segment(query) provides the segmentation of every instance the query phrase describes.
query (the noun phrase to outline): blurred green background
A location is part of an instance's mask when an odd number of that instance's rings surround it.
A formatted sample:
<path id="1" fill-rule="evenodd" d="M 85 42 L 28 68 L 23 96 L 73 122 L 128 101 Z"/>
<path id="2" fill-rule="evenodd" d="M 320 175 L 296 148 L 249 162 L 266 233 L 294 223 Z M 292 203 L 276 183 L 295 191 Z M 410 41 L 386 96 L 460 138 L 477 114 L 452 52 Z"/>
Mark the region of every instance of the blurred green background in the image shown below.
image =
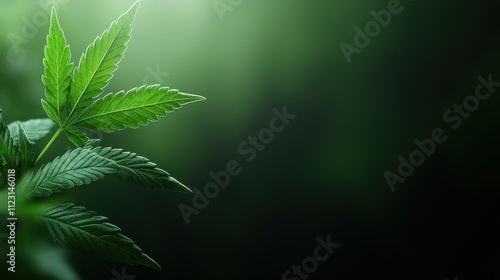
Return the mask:
<path id="1" fill-rule="evenodd" d="M 199 215 L 192 215 L 187 226 L 178 208 L 180 202 L 193 206 L 192 195 L 148 190 L 113 177 L 60 194 L 59 199 L 82 205 L 108 217 L 164 268 L 159 272 L 137 266 L 131 266 L 73 251 L 53 251 L 49 254 L 65 253 L 76 274 L 66 273 L 68 279 L 111 279 L 124 268 L 137 279 L 281 279 L 283 272 L 312 254 L 318 237 L 332 236 L 333 241 L 343 245 L 309 277 L 316 279 L 450 279 L 499 279 L 498 221 L 498 134 L 500 98 L 494 94 L 455 132 L 442 119 L 442 113 L 474 92 L 478 75 L 500 80 L 500 41 L 498 37 L 498 9 L 493 1 L 401 1 L 402 13 L 393 16 L 390 23 L 348 64 L 339 47 L 342 40 L 352 45 L 356 26 L 362 28 L 373 19 L 369 11 L 387 9 L 387 1 L 243 1 L 220 16 L 211 0 L 143 0 L 137 15 L 127 52 L 106 92 L 115 92 L 148 83 L 164 85 L 207 97 L 206 101 L 187 106 L 146 127 L 109 134 L 92 135 L 102 139 L 102 145 L 126 149 L 147 157 L 188 186 L 202 190 L 212 180 L 208 173 L 224 170 L 228 161 L 237 160 L 243 169 Z M 43 50 L 49 23 L 40 24 L 32 37 L 21 43 L 22 51 L 13 50 L 9 34 L 21 34 L 26 21 L 33 22 L 33 16 L 43 13 L 46 1 L 0 0 L 0 102 L 5 122 L 45 117 L 40 103 L 44 90 L 41 82 Z M 76 64 L 89 43 L 133 4 L 133 0 L 58 1 L 58 15 Z M 405 157 L 415 148 L 414 139 L 428 138 L 436 127 L 444 128 L 450 138 L 403 183 L 397 184 L 395 193 L 391 192 L 382 174 L 386 171 L 396 172 L 400 153 Z M 286 106 L 289 113 L 298 115 L 250 163 L 238 151 L 238 145 L 267 126 L 275 108 L 281 110 Z M 45 157 L 46 162 L 72 148 L 71 144 L 62 136 Z M 31 274 L 31 266 L 19 266 L 19 275 L 26 274 L 25 279 L 45 279 Z M 37 145 L 39 153 L 48 138 Z M 220 0 L 227 5 L 240 2 Z"/>

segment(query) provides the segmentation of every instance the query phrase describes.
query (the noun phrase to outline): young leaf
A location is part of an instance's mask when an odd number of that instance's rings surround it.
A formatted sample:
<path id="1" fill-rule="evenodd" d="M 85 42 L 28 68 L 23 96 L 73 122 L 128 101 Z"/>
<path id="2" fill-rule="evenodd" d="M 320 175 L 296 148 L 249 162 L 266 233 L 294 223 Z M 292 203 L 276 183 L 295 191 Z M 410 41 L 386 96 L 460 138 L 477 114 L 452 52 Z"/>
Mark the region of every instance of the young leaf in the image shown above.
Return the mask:
<path id="1" fill-rule="evenodd" d="M 49 119 L 34 119 L 26 121 L 20 123 L 23 128 L 30 143 L 34 144 L 37 141 L 49 134 L 55 123 Z M 19 133 L 18 126 L 18 122 L 14 122 L 8 125 L 8 126 L 15 145 L 19 144 L 18 143 L 18 137 Z"/>
<path id="2" fill-rule="evenodd" d="M 154 189 L 158 188 L 163 190 L 168 189 L 183 192 L 191 192 L 189 188 L 176 180 L 175 178 L 171 177 L 169 173 L 161 169 L 156 167 L 156 164 L 151 162 L 146 158 L 139 156 L 134 153 L 126 152 L 121 149 L 114 149 L 110 148 L 97 147 L 91 150 L 100 156 L 101 156 L 114 162 L 117 168 L 116 173 L 125 180 L 130 180 L 140 185 L 149 187 Z"/>
<path id="3" fill-rule="evenodd" d="M 131 264 L 141 264 L 161 271 L 161 267 L 152 259 L 148 256 L 129 238 L 121 234 L 121 229 L 107 222 L 107 218 L 102 216 L 97 216 L 94 211 L 90 211 L 83 207 L 75 206 L 72 204 L 64 204 L 56 206 L 48 207 L 40 218 L 43 224 L 53 239 L 58 243 L 65 246 L 86 251 L 114 259 L 114 260 Z"/>
<path id="4" fill-rule="evenodd" d="M 84 111 L 82 115 L 75 121 L 75 125 L 82 126 L 92 130 L 102 130 L 107 132 L 111 132 L 124 129 L 128 127 L 133 128 L 137 128 L 141 125 L 147 125 L 150 121 L 154 121 L 158 120 L 158 116 L 163 116 L 172 111 L 179 108 L 183 105 L 197 101 L 204 100 L 204 97 L 196 95 L 181 93 L 177 90 L 171 89 L 157 85 L 151 86 L 143 86 L 139 88 L 135 88 L 125 93 L 124 91 L 114 94 L 109 94 L 98 100 Z"/>
<path id="5" fill-rule="evenodd" d="M 73 63 L 70 62 L 71 56 L 69 45 L 66 44 L 66 39 L 57 19 L 58 18 L 54 7 L 51 14 L 49 34 L 47 37 L 47 44 L 45 48 L 45 58 L 42 60 L 45 67 L 42 79 L 43 82 L 46 87 L 45 94 L 48 101 L 52 106 L 48 111 L 56 111 L 49 113 L 46 108 L 47 113 L 51 119 L 60 124 L 62 123 L 62 114 L 66 105 L 71 78 L 70 74 L 73 69 Z"/>
<path id="6" fill-rule="evenodd" d="M 35 160 L 34 155 L 33 145 L 30 142 L 20 122 L 18 122 L 18 140 L 19 158 L 21 170 L 22 174 L 23 172 L 29 170 L 33 165 Z"/>
<path id="7" fill-rule="evenodd" d="M 89 150 L 77 148 L 76 150 L 66 152 L 63 156 L 57 158 L 39 170 L 26 184 L 26 191 L 36 197 L 43 197 L 50 196 L 53 192 L 58 192 L 95 181 L 102 178 L 107 174 L 113 174 L 117 168 L 115 163 L 96 154 Z"/>
<path id="8" fill-rule="evenodd" d="M 125 13 L 116 21 L 112 23 L 109 29 L 107 30 L 90 45 L 80 59 L 79 67 L 75 68 L 68 99 L 70 112 L 68 118 L 70 120 L 78 117 L 79 113 L 92 103 L 94 99 L 101 94 L 103 89 L 107 86 L 124 54 L 126 50 L 128 41 L 130 40 L 133 20 L 139 4 L 139 0 Z"/>

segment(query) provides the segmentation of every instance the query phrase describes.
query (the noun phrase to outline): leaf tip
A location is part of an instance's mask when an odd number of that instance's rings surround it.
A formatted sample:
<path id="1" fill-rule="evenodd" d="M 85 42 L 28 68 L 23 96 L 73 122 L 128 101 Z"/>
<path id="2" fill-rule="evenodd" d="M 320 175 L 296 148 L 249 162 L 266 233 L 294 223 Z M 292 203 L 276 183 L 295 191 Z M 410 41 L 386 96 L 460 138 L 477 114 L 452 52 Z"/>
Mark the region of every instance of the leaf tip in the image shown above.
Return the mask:
<path id="1" fill-rule="evenodd" d="M 54 24 L 58 24 L 57 13 L 55 6 L 54 5 L 51 9 L 50 22 L 51 26 L 56 25 Z"/>
<path id="2" fill-rule="evenodd" d="M 205 101 L 207 99 L 204 96 L 193 94 L 181 92 L 178 93 L 182 94 L 185 98 L 186 96 L 189 100 L 190 98 L 190 102 Z"/>
<path id="3" fill-rule="evenodd" d="M 174 189 L 172 189 L 172 190 L 180 192 L 192 194 L 193 193 L 192 190 L 177 180 L 173 177 L 169 176 L 168 180 L 174 184 Z"/>
<path id="4" fill-rule="evenodd" d="M 147 255 L 143 253 L 142 256 L 142 258 L 145 260 L 139 263 L 141 264 L 156 270 L 161 271 L 162 269 L 161 267 L 157 262 Z"/>
<path id="5" fill-rule="evenodd" d="M 135 2 L 132 6 L 126 13 L 132 12 L 134 15 L 138 9 L 139 5 L 140 7 L 141 0 L 139 0 Z"/>

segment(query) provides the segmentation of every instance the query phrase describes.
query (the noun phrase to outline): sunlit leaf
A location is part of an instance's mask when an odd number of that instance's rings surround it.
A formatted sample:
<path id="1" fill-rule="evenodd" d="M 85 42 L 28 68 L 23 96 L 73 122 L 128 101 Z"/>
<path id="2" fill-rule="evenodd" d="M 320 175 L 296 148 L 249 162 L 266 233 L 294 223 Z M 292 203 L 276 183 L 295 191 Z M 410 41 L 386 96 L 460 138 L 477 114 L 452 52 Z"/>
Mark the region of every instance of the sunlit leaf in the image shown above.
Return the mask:
<path id="1" fill-rule="evenodd" d="M 47 112 L 49 116 L 54 121 L 60 124 L 62 123 L 62 113 L 66 106 L 67 99 L 71 78 L 71 72 L 73 69 L 73 63 L 70 62 L 71 58 L 71 55 L 69 47 L 66 43 L 66 39 L 57 19 L 58 18 L 54 7 L 51 14 L 49 34 L 47 37 L 47 43 L 45 47 L 45 56 L 43 63 L 45 67 L 42 79 L 43 82 L 46 87 L 45 94 L 48 101 L 52 106 L 49 110 L 56 111 L 52 113 Z"/>
<path id="2" fill-rule="evenodd" d="M 69 119 L 77 118 L 79 113 L 92 103 L 94 99 L 101 94 L 103 89 L 108 85 L 109 81 L 112 77 L 114 71 L 118 68 L 118 64 L 122 59 L 127 48 L 127 44 L 131 37 L 132 23 L 139 4 L 137 1 L 133 6 L 116 21 L 112 23 L 110 27 L 90 45 L 80 59 L 79 67 L 75 68 L 69 96 Z"/>
<path id="3" fill-rule="evenodd" d="M 204 100 L 201 96 L 183 93 L 172 89 L 156 85 L 152 86 L 143 86 L 139 88 L 135 88 L 127 92 L 120 92 L 116 94 L 109 94 L 97 101 L 82 114 L 74 124 L 83 126 L 89 129 L 111 132 L 127 128 L 137 128 L 141 125 L 147 125 L 149 122 L 158 120 L 158 116 L 163 116 L 175 109 L 181 108 L 182 105 L 197 101 Z"/>

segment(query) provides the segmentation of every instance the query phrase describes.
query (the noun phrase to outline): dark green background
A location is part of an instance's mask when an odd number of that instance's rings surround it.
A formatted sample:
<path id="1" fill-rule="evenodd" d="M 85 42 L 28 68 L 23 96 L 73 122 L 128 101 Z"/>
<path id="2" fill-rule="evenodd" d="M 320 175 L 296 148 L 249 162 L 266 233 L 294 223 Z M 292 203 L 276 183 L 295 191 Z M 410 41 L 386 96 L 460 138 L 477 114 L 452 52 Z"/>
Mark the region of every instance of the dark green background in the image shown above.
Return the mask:
<path id="1" fill-rule="evenodd" d="M 127 53 L 106 92 L 115 92 L 141 85 L 151 69 L 158 67 L 169 75 L 160 81 L 162 85 L 205 96 L 207 101 L 187 106 L 146 127 L 109 134 L 97 135 L 105 146 L 120 147 L 148 157 L 188 186 L 200 189 L 211 180 L 208 173 L 222 171 L 229 160 L 238 160 L 244 170 L 197 216 L 192 216 L 190 225 L 186 225 L 178 209 L 180 203 L 191 205 L 192 195 L 153 191 L 112 178 L 70 191 L 57 197 L 84 206 L 108 217 L 164 268 L 160 273 L 140 266 L 130 266 L 72 251 L 67 256 L 81 279 L 113 279 L 112 270 L 120 271 L 123 267 L 138 279 L 281 279 L 283 272 L 312 254 L 318 237 L 330 236 L 341 246 L 309 279 L 466 279 L 499 279 L 498 208 L 499 98 L 496 92 L 454 132 L 443 120 L 442 113 L 474 92 L 479 74 L 500 81 L 500 50 L 498 10 L 493 1 L 401 1 L 403 9 L 348 65 L 339 48 L 342 41 L 352 44 L 356 26 L 363 28 L 372 18 L 370 11 L 386 8 L 388 1 L 244 1 L 220 20 L 210 0 L 143 0 L 137 15 Z M 46 116 L 40 104 L 44 89 L 40 79 L 43 72 L 42 57 L 48 25 L 42 26 L 17 55 L 10 53 L 9 32 L 21 34 L 24 17 L 30 18 L 41 9 L 36 1 L 0 0 L 0 103 L 6 122 Z M 135 1 L 70 1 L 58 8 L 58 14 L 76 63 L 89 43 Z M 392 194 L 383 176 L 386 170 L 396 172 L 399 154 L 405 157 L 415 148 L 414 139 L 427 138 L 436 127 L 444 128 L 449 138 Z M 237 150 L 238 145 L 267 126 L 273 115 L 272 109 L 285 107 L 297 117 L 249 164 Z M 43 160 L 48 161 L 72 146 L 62 136 Z M 40 152 L 48 138 L 40 142 L 37 148 Z"/>

